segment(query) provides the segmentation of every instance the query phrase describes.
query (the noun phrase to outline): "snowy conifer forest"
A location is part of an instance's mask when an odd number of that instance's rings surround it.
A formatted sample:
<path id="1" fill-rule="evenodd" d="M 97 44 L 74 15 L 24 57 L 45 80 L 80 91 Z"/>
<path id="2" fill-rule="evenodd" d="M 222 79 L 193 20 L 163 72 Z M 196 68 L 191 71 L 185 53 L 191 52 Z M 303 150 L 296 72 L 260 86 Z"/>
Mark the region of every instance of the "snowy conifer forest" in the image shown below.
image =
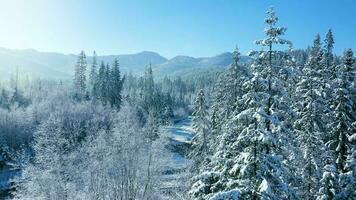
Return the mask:
<path id="1" fill-rule="evenodd" d="M 18 71 L 0 81 L 0 199 L 33 200 L 192 200 L 356 200 L 356 64 L 353 50 L 345 46 L 343 54 L 335 54 L 334 47 L 337 43 L 333 29 L 315 36 L 304 49 L 293 49 L 293 42 L 284 37 L 288 28 L 279 22 L 278 13 L 271 7 L 266 13 L 266 19 L 260 19 L 260 24 L 264 24 L 264 38 L 253 41 L 257 46 L 246 55 L 241 54 L 237 45 L 231 54 L 231 60 L 227 66 L 206 70 L 192 70 L 182 74 L 156 75 L 157 69 L 148 61 L 139 73 L 124 72 L 117 57 L 109 62 L 95 53 L 89 56 L 83 51 L 77 56 L 69 79 L 35 78 L 25 76 Z M 235 46 L 232 40 L 230 48 Z"/>

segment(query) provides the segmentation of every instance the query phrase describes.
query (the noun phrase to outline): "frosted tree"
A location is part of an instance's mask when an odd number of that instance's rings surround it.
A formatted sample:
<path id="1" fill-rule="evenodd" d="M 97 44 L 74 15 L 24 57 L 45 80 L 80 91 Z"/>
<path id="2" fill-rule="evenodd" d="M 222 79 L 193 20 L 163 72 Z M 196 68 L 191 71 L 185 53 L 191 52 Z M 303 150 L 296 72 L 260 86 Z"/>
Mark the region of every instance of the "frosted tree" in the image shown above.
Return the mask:
<path id="1" fill-rule="evenodd" d="M 351 96 L 353 88 L 352 87 L 352 82 L 350 82 L 350 78 L 353 78 L 353 55 L 351 50 L 346 50 L 343 57 L 343 62 L 338 68 L 338 76 L 336 80 L 337 86 L 334 91 L 336 95 L 334 104 L 335 104 L 334 116 L 331 133 L 332 139 L 328 143 L 329 147 L 335 152 L 336 159 L 337 169 L 340 173 L 345 173 L 345 164 L 347 155 L 347 151 L 349 146 L 348 138 L 354 130 L 352 125 L 354 117 L 353 104 L 352 98 Z"/>
<path id="2" fill-rule="evenodd" d="M 95 99 L 102 100 L 100 101 L 105 102 L 106 90 L 107 87 L 105 78 L 105 74 L 106 70 L 104 62 L 101 62 L 100 67 L 99 69 L 97 79 L 96 77 L 94 88 L 97 90 L 94 93 Z"/>
<path id="3" fill-rule="evenodd" d="M 143 79 L 142 91 L 142 95 L 143 105 L 146 111 L 152 110 L 150 111 L 154 112 L 158 112 L 157 111 L 153 109 L 154 99 L 155 89 L 153 73 L 151 65 L 146 69 Z"/>
<path id="4" fill-rule="evenodd" d="M 338 188 L 338 176 L 337 169 L 332 165 L 327 165 L 324 167 L 324 171 L 321 181 L 320 179 L 321 185 L 321 187 L 318 193 L 317 200 L 331 200 L 335 199 L 336 196 L 339 191 Z"/>
<path id="5" fill-rule="evenodd" d="M 85 95 L 86 91 L 86 69 L 87 65 L 85 52 L 83 51 L 79 54 L 77 63 L 75 67 L 74 82 L 74 87 L 76 95 L 78 95 L 80 99 L 81 98 Z"/>
<path id="6" fill-rule="evenodd" d="M 335 78 L 334 63 L 334 57 L 333 53 L 334 43 L 334 39 L 333 34 L 331 29 L 329 29 L 325 37 L 324 44 L 325 44 L 324 48 L 323 61 L 324 66 L 325 76 L 330 78 L 333 79 Z"/>
<path id="7" fill-rule="evenodd" d="M 209 118 L 208 108 L 203 90 L 200 90 L 197 95 L 196 100 L 194 106 L 193 117 L 192 121 L 193 121 L 192 125 L 195 134 L 192 140 L 192 144 L 191 151 L 189 156 L 195 161 L 195 165 L 194 168 L 199 167 L 201 164 L 207 157 L 209 153 L 209 139 L 211 138 L 210 134 L 210 130 L 211 126 Z"/>
<path id="8" fill-rule="evenodd" d="M 282 101 L 285 94 L 283 86 L 280 72 L 286 68 L 284 64 L 283 60 L 276 60 L 282 58 L 285 52 L 273 49 L 275 45 L 287 45 L 291 47 L 291 42 L 280 37 L 285 33 L 286 28 L 276 26 L 278 19 L 273 9 L 267 10 L 267 18 L 264 20 L 268 27 L 264 30 L 268 38 L 256 41 L 256 44 L 267 47 L 267 51 L 262 50 L 260 51 L 251 52 L 251 55 L 256 57 L 257 62 L 252 66 L 255 83 L 250 84 L 255 87 L 259 85 L 256 89 L 251 91 L 249 96 L 254 99 L 254 103 L 250 110 L 253 113 L 252 118 L 253 123 L 246 127 L 239 137 L 248 139 L 251 142 L 243 142 L 246 156 L 241 156 L 241 163 L 237 163 L 236 169 L 240 168 L 240 172 L 244 180 L 249 182 L 247 189 L 250 190 L 252 199 L 261 198 L 265 199 L 292 198 L 292 188 L 288 188 L 290 176 L 287 166 L 282 163 L 286 159 L 284 149 L 289 147 L 289 142 L 288 138 L 292 137 L 291 132 L 284 122 L 284 114 L 289 112 L 290 106 Z M 247 177 L 252 177 L 250 181 Z M 241 167 L 245 165 L 250 167 Z"/>
<path id="9" fill-rule="evenodd" d="M 316 120 L 318 128 L 322 140 L 325 141 L 330 137 L 329 132 L 327 125 L 330 121 L 330 110 L 328 106 L 327 100 L 325 97 L 325 90 L 324 86 L 325 80 L 323 76 L 323 51 L 321 47 L 320 35 L 318 33 L 313 41 L 313 45 L 311 48 L 307 62 L 302 73 L 302 78 L 300 82 L 301 87 L 304 83 L 304 88 L 308 90 L 308 84 L 310 85 L 309 89 L 311 89 L 314 94 L 313 101 L 316 106 L 314 106 L 314 120 Z M 296 96 L 296 100 L 293 106 L 298 110 L 302 110 L 306 102 L 300 97 L 303 97 L 303 92 Z"/>
<path id="10" fill-rule="evenodd" d="M 110 100 L 111 100 L 110 96 L 112 88 L 111 71 L 109 63 L 108 65 L 107 63 L 105 67 L 104 78 L 102 80 L 102 85 L 103 89 L 101 99 L 102 97 L 102 103 L 106 105 L 106 104 L 110 104 Z"/>
<path id="11" fill-rule="evenodd" d="M 255 51 L 251 52 L 251 56 L 258 56 L 261 61 L 255 67 L 257 71 L 259 71 L 261 78 L 265 79 L 266 81 L 267 104 L 264 109 L 264 111 L 268 117 L 266 117 L 266 127 L 267 131 L 271 131 L 272 125 L 272 121 L 273 117 L 269 117 L 272 115 L 272 106 L 274 98 L 272 97 L 275 95 L 281 95 L 278 87 L 279 71 L 284 67 L 273 64 L 279 56 L 285 53 L 280 51 L 273 49 L 274 45 L 282 45 L 286 44 L 290 46 L 292 45 L 290 41 L 280 38 L 280 36 L 284 34 L 287 28 L 281 27 L 275 27 L 278 18 L 272 9 L 267 12 L 268 13 L 268 17 L 265 21 L 268 26 L 265 30 L 265 32 L 268 38 L 261 40 L 257 40 L 255 44 L 261 45 L 268 48 L 268 50 Z"/>
<path id="12" fill-rule="evenodd" d="M 243 110 L 239 112 L 234 113 L 232 123 L 226 123 L 225 132 L 231 135 L 230 141 L 221 140 L 219 150 L 215 153 L 210 171 L 205 172 L 200 175 L 195 177 L 191 192 L 192 196 L 199 197 L 202 199 L 207 199 L 215 197 L 228 196 L 232 199 L 234 195 L 238 193 L 240 198 L 247 199 L 294 199 L 295 195 L 289 183 L 293 175 L 289 172 L 289 168 L 285 165 L 286 155 L 285 150 L 290 147 L 288 137 L 292 139 L 292 134 L 288 127 L 285 126 L 284 119 L 284 114 L 291 108 L 282 100 L 285 94 L 280 73 L 285 67 L 283 60 L 279 60 L 286 52 L 273 49 L 275 45 L 291 44 L 290 42 L 281 38 L 286 29 L 275 26 L 278 19 L 273 10 L 271 8 L 267 13 L 267 18 L 265 21 L 268 26 L 265 30 L 268 38 L 263 40 L 258 40 L 256 43 L 268 48 L 268 51 L 261 50 L 252 52 L 251 55 L 255 57 L 255 62 L 251 65 L 252 74 L 252 78 L 248 79 L 242 86 L 244 92 L 241 99 L 244 104 Z"/>
<path id="13" fill-rule="evenodd" d="M 145 136 L 146 139 L 151 142 L 157 139 L 159 134 L 159 123 L 157 117 L 154 112 L 149 112 L 148 118 L 146 123 L 145 132 L 146 135 Z"/>
<path id="14" fill-rule="evenodd" d="M 0 107 L 4 109 L 9 109 L 10 107 L 10 97 L 9 97 L 10 95 L 8 91 L 3 88 L 1 89 L 0 100 Z"/>
<path id="15" fill-rule="evenodd" d="M 215 97 L 214 95 L 213 114 L 213 127 L 216 132 L 219 133 L 218 129 L 223 129 L 222 125 L 227 122 L 234 112 L 239 112 L 243 107 L 243 102 L 239 101 L 239 97 L 240 98 L 244 92 L 241 87 L 245 81 L 249 78 L 249 72 L 246 66 L 240 64 L 240 53 L 237 46 L 233 53 L 233 62 L 230 66 L 228 70 L 219 75 L 218 79 L 214 87 Z"/>
<path id="16" fill-rule="evenodd" d="M 89 81 L 90 91 L 92 96 L 95 96 L 94 92 L 95 93 L 96 93 L 98 89 L 98 88 L 94 87 L 96 86 L 95 84 L 98 77 L 98 70 L 97 55 L 95 51 L 93 53 L 93 58 L 90 72 L 89 77 Z"/>
<path id="17" fill-rule="evenodd" d="M 346 49 L 344 53 L 344 55 L 342 59 L 342 63 L 345 65 L 341 68 L 343 70 L 346 76 L 343 78 L 347 79 L 344 81 L 347 81 L 347 86 L 349 91 L 350 97 L 353 103 L 352 108 L 353 112 L 354 111 L 356 110 L 356 83 L 355 79 L 356 73 L 356 68 L 355 64 L 356 64 L 352 49 Z M 351 116 L 351 120 L 355 122 L 356 120 L 356 115 L 355 113 Z"/>
<path id="18" fill-rule="evenodd" d="M 119 63 L 117 59 L 115 59 L 111 70 L 111 75 L 110 80 L 111 80 L 110 84 L 110 88 L 111 88 L 109 92 L 111 94 L 110 96 L 110 100 L 111 106 L 115 107 L 115 108 L 119 109 L 122 103 L 122 94 L 121 96 L 122 91 L 124 78 L 121 77 L 121 74 L 119 68 Z"/>
<path id="19" fill-rule="evenodd" d="M 341 175 L 340 185 L 341 191 L 336 198 L 341 200 L 348 199 L 356 199 L 356 133 L 353 133 L 348 139 L 350 143 L 350 145 L 348 151 L 348 155 L 346 160 L 345 169 L 346 173 L 342 174 Z M 352 125 L 355 126 L 356 124 Z"/>
<path id="20" fill-rule="evenodd" d="M 240 64 L 239 63 L 240 57 L 240 53 L 238 47 L 236 47 L 233 53 L 233 63 L 230 67 L 227 74 L 226 75 L 226 83 L 224 86 L 224 94 L 225 92 L 224 98 L 225 98 L 227 102 L 226 108 L 223 108 L 228 111 L 227 115 L 230 116 L 228 115 L 233 114 L 229 112 L 237 112 L 241 111 L 241 106 L 242 108 L 241 102 L 239 102 L 239 98 L 243 93 L 241 86 L 246 80 L 249 74 L 246 68 Z"/>
<path id="21" fill-rule="evenodd" d="M 300 175 L 301 174 L 303 183 L 300 189 L 301 197 L 305 199 L 315 199 L 318 191 L 319 191 L 319 181 L 322 175 L 322 167 L 325 163 L 322 161 L 329 155 L 325 155 L 326 148 L 322 140 L 322 132 L 321 128 L 323 121 L 318 117 L 318 113 L 324 105 L 319 90 L 320 81 L 315 76 L 317 72 L 314 65 L 311 63 L 315 58 L 315 53 L 312 53 L 309 59 L 309 63 L 303 68 L 303 75 L 300 82 L 297 85 L 296 91 L 300 105 L 297 107 L 298 119 L 294 124 L 295 129 L 298 136 L 298 140 L 301 148 L 303 159 L 299 165 L 301 169 Z M 318 47 L 315 45 L 314 49 Z"/>
<path id="22" fill-rule="evenodd" d="M 333 114 L 331 110 L 332 110 L 334 100 L 334 88 L 338 86 L 337 85 L 336 81 L 337 75 L 338 72 L 333 53 L 334 43 L 334 37 L 331 29 L 330 28 L 326 34 L 324 41 L 324 48 L 322 49 L 323 53 L 321 63 L 322 68 L 320 74 L 322 78 L 323 85 L 322 86 L 322 94 L 323 94 L 326 101 L 326 105 L 331 109 L 325 110 L 325 116 L 329 116 L 326 118 L 332 119 Z M 326 123 L 330 124 L 330 121 Z M 328 130 L 331 127 L 327 127 Z"/>

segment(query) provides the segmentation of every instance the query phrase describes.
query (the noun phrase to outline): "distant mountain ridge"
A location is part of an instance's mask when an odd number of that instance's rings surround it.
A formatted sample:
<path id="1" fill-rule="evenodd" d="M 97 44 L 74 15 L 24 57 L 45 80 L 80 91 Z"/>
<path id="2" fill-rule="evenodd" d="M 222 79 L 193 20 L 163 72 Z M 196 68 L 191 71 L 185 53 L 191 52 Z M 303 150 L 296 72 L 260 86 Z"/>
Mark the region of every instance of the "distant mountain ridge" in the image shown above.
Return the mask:
<path id="1" fill-rule="evenodd" d="M 115 58 L 118 58 L 120 65 L 120 69 L 125 73 L 131 72 L 134 74 L 143 74 L 144 69 L 151 64 L 155 75 L 159 77 L 167 75 L 170 76 L 185 74 L 197 70 L 206 70 L 212 68 L 224 68 L 232 63 L 232 53 L 225 53 L 217 55 L 218 56 L 197 58 L 186 56 L 177 56 L 171 59 L 168 59 L 155 52 L 147 51 L 143 51 L 135 54 L 112 55 L 98 56 L 98 61 L 111 64 Z M 21 76 L 26 75 L 45 78 L 66 79 L 72 78 L 73 70 L 77 60 L 77 56 L 73 54 L 65 54 L 50 52 L 42 52 L 31 49 L 20 50 L 16 50 L 4 48 L 0 48 L 0 79 L 5 79 L 10 77 L 11 73 L 15 73 L 17 66 Z M 89 71 L 92 60 L 92 56 L 87 55 L 88 69 Z M 242 55 L 241 62 L 247 62 L 250 58 Z"/>
<path id="2" fill-rule="evenodd" d="M 211 57 L 203 57 L 197 58 L 186 56 L 177 56 L 171 59 L 164 63 L 157 65 L 153 68 L 157 75 L 162 75 L 184 75 L 183 74 L 198 70 L 198 71 L 212 69 L 223 69 L 231 64 L 233 60 L 232 53 L 227 52 Z M 250 62 L 251 58 L 247 56 L 241 56 L 240 61 L 241 63 L 245 63 Z"/>

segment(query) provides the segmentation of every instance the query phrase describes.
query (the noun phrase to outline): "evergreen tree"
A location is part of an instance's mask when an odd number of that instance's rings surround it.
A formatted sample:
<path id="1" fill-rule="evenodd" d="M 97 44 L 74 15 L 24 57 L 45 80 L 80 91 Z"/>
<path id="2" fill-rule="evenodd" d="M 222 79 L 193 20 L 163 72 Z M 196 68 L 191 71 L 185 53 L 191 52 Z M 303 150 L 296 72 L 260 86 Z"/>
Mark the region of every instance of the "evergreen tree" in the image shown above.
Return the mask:
<path id="1" fill-rule="evenodd" d="M 96 98 L 100 100 L 102 103 L 106 103 L 107 88 L 106 69 L 104 62 L 101 62 L 101 64 L 99 70 L 98 77 L 95 84 L 95 88 L 98 88 L 98 90 L 95 94 Z"/>
<path id="2" fill-rule="evenodd" d="M 284 121 L 285 119 L 284 115 L 289 108 L 287 103 L 283 101 L 285 93 L 280 75 L 280 71 L 285 68 L 284 62 L 276 59 L 284 57 L 285 52 L 279 51 L 274 49 L 274 45 L 283 44 L 291 45 L 292 43 L 279 37 L 285 33 L 286 29 L 275 26 L 278 19 L 272 8 L 267 12 L 268 16 L 265 21 L 268 26 L 265 31 L 268 37 L 267 39 L 256 41 L 257 44 L 268 47 L 268 51 L 254 51 L 251 55 L 257 57 L 251 67 L 253 77 L 247 80 L 243 85 L 243 93 L 240 101 L 244 103 L 241 111 L 234 113 L 231 123 L 225 123 L 224 133 L 231 134 L 230 141 L 224 140 L 220 140 L 219 149 L 215 154 L 209 172 L 205 172 L 193 179 L 194 181 L 191 192 L 192 196 L 207 199 L 225 194 L 232 198 L 233 194 L 238 190 L 242 199 L 294 199 L 295 195 L 289 181 L 293 177 L 285 163 L 286 157 L 285 150 L 290 147 L 288 138 L 291 138 L 291 131 L 285 125 Z M 205 181 L 207 178 L 210 182 Z"/>
<path id="3" fill-rule="evenodd" d="M 331 29 L 329 29 L 325 37 L 324 43 L 325 43 L 323 58 L 324 68 L 325 66 L 325 72 L 327 72 L 330 74 L 324 74 L 327 76 L 325 77 L 336 78 L 332 75 L 335 75 L 334 66 L 334 58 L 333 53 L 334 43 L 334 39 L 333 34 Z"/>
<path id="4" fill-rule="evenodd" d="M 219 75 L 218 79 L 214 87 L 215 94 L 214 98 L 213 111 L 213 117 L 212 122 L 214 131 L 218 134 L 223 127 L 222 126 L 232 115 L 235 111 L 237 113 L 243 110 L 243 106 L 244 102 L 241 102 L 240 99 L 244 92 L 241 86 L 248 80 L 250 76 L 247 68 L 243 65 L 239 64 L 240 54 L 237 47 L 233 52 L 234 63 L 230 66 L 228 70 Z"/>
<path id="5" fill-rule="evenodd" d="M 333 200 L 338 192 L 338 174 L 336 168 L 332 165 L 327 165 L 324 167 L 324 171 L 321 181 L 320 179 L 321 185 L 321 187 L 318 194 L 317 200 Z"/>
<path id="6" fill-rule="evenodd" d="M 194 105 L 193 118 L 193 122 L 192 126 L 194 130 L 195 134 L 192 140 L 192 149 L 190 155 L 196 162 L 196 164 L 200 164 L 207 156 L 209 153 L 209 147 L 210 129 L 211 127 L 209 118 L 208 107 L 207 108 L 204 92 L 203 90 L 200 90 L 197 95 L 196 100 Z"/>
<path id="7" fill-rule="evenodd" d="M 111 97 L 110 99 L 112 88 L 113 90 L 112 85 L 111 72 L 110 65 L 108 64 L 106 64 L 105 72 L 104 76 L 103 85 L 104 93 L 103 91 L 102 101 L 105 105 L 111 102 Z"/>
<path id="8" fill-rule="evenodd" d="M 321 128 L 323 121 L 318 117 L 318 113 L 323 106 L 318 88 L 320 81 L 314 77 L 317 73 L 311 62 L 314 60 L 313 53 L 309 59 L 309 63 L 304 67 L 301 81 L 297 84 L 297 88 L 296 92 L 299 97 L 300 106 L 297 106 L 299 119 L 295 123 L 294 125 L 298 138 L 303 157 L 302 163 L 298 166 L 301 168 L 301 174 L 303 182 L 300 189 L 302 199 L 315 199 L 318 191 L 319 191 L 319 181 L 321 178 L 322 172 L 321 167 L 325 164 L 323 161 L 326 157 L 325 153 L 326 149 L 322 140 L 322 135 L 323 133 Z"/>
<path id="9" fill-rule="evenodd" d="M 111 90 L 109 91 L 111 95 L 110 96 L 111 100 L 110 98 L 111 105 L 118 109 L 120 109 L 120 107 L 122 103 L 122 96 L 121 96 L 123 85 L 124 78 L 121 78 L 121 74 L 119 68 L 119 63 L 117 59 L 115 59 L 111 70 L 111 75 L 110 80 Z"/>
<path id="10" fill-rule="evenodd" d="M 257 62 L 252 66 L 254 77 L 253 82 L 250 84 L 253 90 L 249 92 L 249 98 L 253 98 L 254 102 L 248 110 L 253 115 L 250 123 L 241 133 L 241 138 L 245 138 L 249 141 L 240 140 L 245 153 L 250 156 L 239 159 L 242 162 L 236 164 L 240 167 L 241 179 L 247 181 L 246 189 L 251 193 L 251 199 L 275 199 L 292 198 L 293 194 L 293 189 L 287 186 L 290 184 L 287 182 L 290 178 L 289 170 L 287 166 L 283 164 L 286 159 L 283 152 L 288 145 L 291 132 L 285 125 L 284 121 L 284 113 L 288 112 L 289 107 L 283 100 L 285 95 L 283 85 L 283 80 L 280 76 L 280 71 L 286 67 L 283 60 L 276 60 L 279 58 L 283 58 L 285 53 L 274 49 L 274 45 L 292 45 L 290 41 L 281 38 L 287 28 L 277 27 L 278 18 L 272 8 L 267 13 L 267 17 L 265 21 L 268 27 L 264 30 L 268 38 L 256 41 L 256 43 L 268 48 L 268 51 L 261 50 L 250 54 L 257 57 Z M 243 165 L 250 166 L 243 169 Z"/>
<path id="11" fill-rule="evenodd" d="M 356 133 L 353 133 L 349 138 L 350 145 L 348 149 L 348 154 L 345 167 L 346 173 L 342 174 L 341 177 L 340 183 L 341 191 L 337 199 L 340 200 L 352 199 L 352 200 L 356 199 Z M 356 124 L 355 122 L 353 126 L 355 126 Z"/>
<path id="12" fill-rule="evenodd" d="M 3 88 L 1 89 L 0 100 L 0 107 L 6 109 L 10 109 L 9 95 L 8 91 Z"/>
<path id="13" fill-rule="evenodd" d="M 159 123 L 157 117 L 154 112 L 149 112 L 149 113 L 146 125 L 146 129 L 145 134 L 146 132 L 146 138 L 150 143 L 157 139 L 158 139 L 159 135 Z"/>
<path id="14" fill-rule="evenodd" d="M 154 82 L 153 73 L 151 65 L 148 65 L 150 66 L 146 69 L 143 80 L 144 81 L 142 90 L 143 96 L 143 106 L 146 111 L 149 111 L 151 108 L 151 112 L 157 112 L 157 110 L 152 110 L 152 107 L 154 103 L 154 99 L 155 89 Z"/>
<path id="15" fill-rule="evenodd" d="M 347 152 L 349 145 L 348 138 L 354 130 L 352 124 L 354 115 L 352 98 L 351 97 L 352 87 L 352 83 L 349 81 L 352 76 L 353 62 L 353 56 L 352 51 L 348 50 L 344 53 L 343 59 L 343 63 L 338 67 L 338 77 L 336 81 L 337 85 L 337 88 L 335 88 L 334 93 L 336 94 L 334 115 L 335 117 L 333 121 L 331 133 L 332 139 L 327 144 L 334 150 L 336 158 L 337 170 L 341 173 L 345 173 L 345 164 L 347 156 Z"/>
<path id="16" fill-rule="evenodd" d="M 95 51 L 94 50 L 92 63 L 91 68 L 91 70 L 89 76 L 89 81 L 90 91 L 92 96 L 96 96 L 95 92 L 96 93 L 98 88 L 95 87 L 95 84 L 97 80 L 98 76 L 97 68 L 98 66 L 97 59 L 97 55 Z"/>
<path id="17" fill-rule="evenodd" d="M 233 111 L 237 111 L 235 109 L 240 106 L 238 100 L 238 99 L 242 94 L 243 93 L 240 86 L 241 85 L 246 81 L 246 77 L 248 77 L 248 73 L 245 67 L 241 65 L 238 63 L 240 59 L 240 53 L 238 48 L 236 46 L 236 48 L 233 53 L 233 58 L 234 62 L 231 66 L 227 75 L 226 78 L 227 83 L 225 85 L 225 97 L 227 101 L 227 110 Z M 228 117 L 231 113 L 227 113 Z"/>
<path id="18" fill-rule="evenodd" d="M 305 68 L 302 81 L 308 79 L 311 81 L 312 89 L 316 95 L 313 100 L 317 105 L 316 109 L 314 113 L 315 115 L 314 120 L 318 121 L 317 125 L 319 130 L 321 133 L 321 138 L 325 143 L 330 137 L 329 130 L 326 124 L 330 123 L 330 109 L 328 106 L 328 101 L 325 94 L 325 79 L 323 75 L 324 71 L 323 70 L 323 51 L 321 47 L 320 35 L 318 33 L 313 41 L 313 45 L 310 52 L 308 60 L 304 68 Z M 295 105 L 300 110 L 302 109 L 304 101 L 300 99 L 301 95 L 300 94 Z"/>
<path id="19" fill-rule="evenodd" d="M 75 94 L 80 98 L 84 97 L 84 96 L 86 92 L 86 64 L 87 66 L 86 60 L 86 56 L 84 51 L 83 51 L 79 54 L 77 63 L 75 67 L 74 84 Z"/>

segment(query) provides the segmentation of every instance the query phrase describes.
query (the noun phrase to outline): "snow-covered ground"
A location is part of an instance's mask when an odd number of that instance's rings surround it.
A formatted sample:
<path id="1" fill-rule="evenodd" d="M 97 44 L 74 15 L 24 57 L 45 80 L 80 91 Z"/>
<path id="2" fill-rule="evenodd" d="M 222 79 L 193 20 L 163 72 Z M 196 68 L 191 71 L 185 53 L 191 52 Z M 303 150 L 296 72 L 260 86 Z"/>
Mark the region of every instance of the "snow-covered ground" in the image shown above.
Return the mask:
<path id="1" fill-rule="evenodd" d="M 166 127 L 165 129 L 169 139 L 171 140 L 170 145 L 172 145 L 172 153 L 166 173 L 163 177 L 162 189 L 167 192 L 167 199 L 172 199 L 173 196 L 175 200 L 176 199 L 185 199 L 179 196 L 188 189 L 189 185 L 189 175 L 188 171 L 189 161 L 184 154 L 186 154 L 181 149 L 190 144 L 193 134 L 191 126 L 191 118 L 186 119 L 178 120 L 171 126 Z"/>

